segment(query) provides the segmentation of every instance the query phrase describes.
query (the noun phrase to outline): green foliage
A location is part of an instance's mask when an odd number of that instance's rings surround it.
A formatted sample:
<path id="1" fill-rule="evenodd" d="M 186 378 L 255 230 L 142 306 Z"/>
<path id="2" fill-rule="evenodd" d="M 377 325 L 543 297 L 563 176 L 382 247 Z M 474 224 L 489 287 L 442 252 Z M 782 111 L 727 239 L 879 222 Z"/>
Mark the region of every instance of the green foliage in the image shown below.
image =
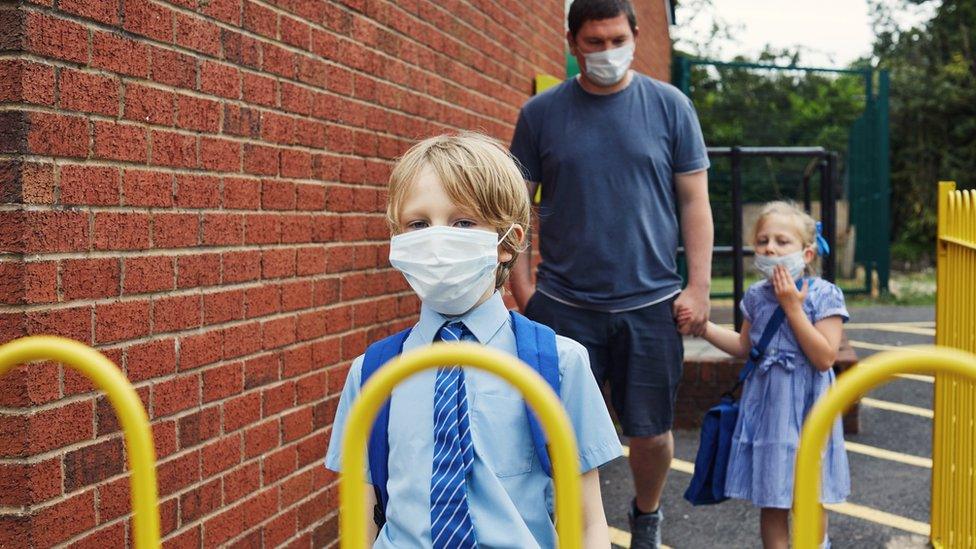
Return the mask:
<path id="1" fill-rule="evenodd" d="M 876 34 L 875 53 L 881 67 L 890 69 L 892 78 L 890 106 L 891 141 L 891 169 L 894 247 L 893 254 L 896 260 L 914 261 L 933 252 L 936 227 L 936 182 L 940 180 L 956 180 L 963 189 L 976 186 L 976 17 L 976 0 L 943 0 L 934 17 L 919 28 L 900 31 L 892 23 L 892 11 L 900 6 L 878 1 L 874 2 Z M 901 6 L 907 5 L 910 0 L 901 0 Z"/>

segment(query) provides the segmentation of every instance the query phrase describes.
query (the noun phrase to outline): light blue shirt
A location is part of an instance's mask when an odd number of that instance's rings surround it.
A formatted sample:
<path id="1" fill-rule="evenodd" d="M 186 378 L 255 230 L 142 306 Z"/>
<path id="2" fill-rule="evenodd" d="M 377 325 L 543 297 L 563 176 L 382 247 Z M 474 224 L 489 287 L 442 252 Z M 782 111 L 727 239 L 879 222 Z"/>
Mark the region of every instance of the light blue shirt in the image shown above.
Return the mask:
<path id="1" fill-rule="evenodd" d="M 551 518 L 552 484 L 536 457 L 523 400 L 517 390 L 502 379 L 469 367 L 465 372 L 475 461 L 468 482 L 468 502 L 480 547 L 514 548 L 555 547 L 556 535 Z M 390 446 L 387 519 L 373 547 L 431 547 L 429 489 L 432 471 L 434 370 L 427 370 L 404 381 L 393 390 L 389 429 Z M 571 420 L 578 445 L 582 473 L 622 456 L 622 450 L 601 393 L 590 370 L 586 348 L 571 339 L 557 336 L 561 400 Z M 446 317 L 426 307 L 421 308 L 420 319 L 404 343 L 404 352 L 429 344 L 445 321 L 461 320 L 480 343 L 516 356 L 516 342 L 511 320 L 500 294 L 496 292 L 489 300 L 460 318 Z M 340 444 L 347 415 L 360 389 L 360 378 L 363 356 L 353 361 L 337 410 L 325 464 L 332 471 L 340 471 Z"/>

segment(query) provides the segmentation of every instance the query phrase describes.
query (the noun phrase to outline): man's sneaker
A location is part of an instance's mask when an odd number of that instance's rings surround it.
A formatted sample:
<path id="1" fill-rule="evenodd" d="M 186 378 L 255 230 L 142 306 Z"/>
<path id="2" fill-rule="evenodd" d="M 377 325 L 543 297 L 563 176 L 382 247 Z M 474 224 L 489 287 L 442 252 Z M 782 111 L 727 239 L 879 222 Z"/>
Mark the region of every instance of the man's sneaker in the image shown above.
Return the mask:
<path id="1" fill-rule="evenodd" d="M 661 523 L 664 517 L 660 505 L 657 511 L 647 514 L 637 514 L 636 503 L 632 503 L 631 508 L 628 514 L 631 533 L 631 549 L 659 549 L 661 545 Z"/>

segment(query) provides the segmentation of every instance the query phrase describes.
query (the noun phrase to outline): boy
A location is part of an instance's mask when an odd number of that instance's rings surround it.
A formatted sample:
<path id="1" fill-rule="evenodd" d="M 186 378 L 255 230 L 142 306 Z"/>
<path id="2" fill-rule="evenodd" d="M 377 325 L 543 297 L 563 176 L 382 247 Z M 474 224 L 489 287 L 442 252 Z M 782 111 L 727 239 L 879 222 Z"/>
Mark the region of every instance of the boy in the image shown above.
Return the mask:
<path id="1" fill-rule="evenodd" d="M 388 481 L 384 484 L 385 520 L 373 547 L 554 547 L 556 542 L 551 513 L 552 484 L 534 442 L 530 421 L 520 394 L 503 380 L 474 369 L 446 368 L 424 371 L 400 384 L 393 392 L 388 419 Z M 519 334 L 499 292 L 521 248 L 529 220 L 529 200 L 520 172 L 507 152 L 494 141 L 475 133 L 430 138 L 412 147 L 394 167 L 390 181 L 387 215 L 392 232 L 390 263 L 403 273 L 422 302 L 420 318 L 401 345 L 404 352 L 441 340 L 469 340 L 515 354 Z M 553 336 L 558 360 L 559 394 L 573 425 L 579 448 L 583 489 L 584 543 L 587 547 L 609 547 L 608 531 L 602 505 L 597 467 L 621 455 L 620 444 L 590 369 L 585 348 L 568 338 Z M 364 356 L 353 361 L 338 407 L 326 461 L 327 468 L 340 472 L 340 448 L 346 416 L 360 389 Z M 375 492 L 370 488 L 371 506 L 376 504 Z"/>

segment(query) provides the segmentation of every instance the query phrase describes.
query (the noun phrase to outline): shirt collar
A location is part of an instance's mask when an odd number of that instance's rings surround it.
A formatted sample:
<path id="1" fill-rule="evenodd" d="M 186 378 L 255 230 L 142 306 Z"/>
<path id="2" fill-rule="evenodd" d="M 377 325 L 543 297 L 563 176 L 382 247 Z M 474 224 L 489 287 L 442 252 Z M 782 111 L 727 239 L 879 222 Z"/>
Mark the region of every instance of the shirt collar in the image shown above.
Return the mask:
<path id="1" fill-rule="evenodd" d="M 424 304 L 421 305 L 420 318 L 414 330 L 424 343 L 432 342 L 439 329 L 446 323 L 459 321 L 464 323 L 468 329 L 480 343 L 488 343 L 509 318 L 509 312 L 500 293 L 496 291 L 488 300 L 461 316 L 448 316 L 440 314 Z"/>

